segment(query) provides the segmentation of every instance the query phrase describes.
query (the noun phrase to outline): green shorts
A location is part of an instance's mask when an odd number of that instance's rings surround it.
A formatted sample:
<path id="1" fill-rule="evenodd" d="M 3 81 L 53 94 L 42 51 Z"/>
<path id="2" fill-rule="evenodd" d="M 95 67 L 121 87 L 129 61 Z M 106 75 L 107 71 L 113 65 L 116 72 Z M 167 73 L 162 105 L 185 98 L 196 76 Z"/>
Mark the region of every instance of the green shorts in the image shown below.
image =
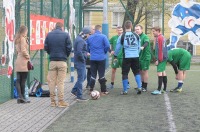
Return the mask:
<path id="1" fill-rule="evenodd" d="M 159 64 L 157 66 L 157 72 L 161 72 L 165 71 L 167 62 L 165 59 L 165 61 L 159 62 Z"/>
<path id="2" fill-rule="evenodd" d="M 150 60 L 140 60 L 140 70 L 149 70 L 150 62 Z"/>
<path id="3" fill-rule="evenodd" d="M 114 58 L 112 58 L 112 60 L 111 67 L 114 68 L 118 68 L 122 67 L 122 61 L 123 59 L 122 58 L 118 58 L 116 62 L 114 62 Z"/>
<path id="4" fill-rule="evenodd" d="M 189 70 L 190 68 L 191 56 L 189 52 L 188 53 L 183 55 L 180 60 L 179 62 L 178 69 L 181 70 Z"/>

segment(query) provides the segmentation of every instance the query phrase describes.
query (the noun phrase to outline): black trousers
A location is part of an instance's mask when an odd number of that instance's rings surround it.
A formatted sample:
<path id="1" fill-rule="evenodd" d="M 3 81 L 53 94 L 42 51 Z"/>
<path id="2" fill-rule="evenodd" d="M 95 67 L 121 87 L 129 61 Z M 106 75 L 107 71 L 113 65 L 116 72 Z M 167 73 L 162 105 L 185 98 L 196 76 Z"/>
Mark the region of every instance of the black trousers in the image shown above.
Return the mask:
<path id="1" fill-rule="evenodd" d="M 28 72 L 17 72 L 17 77 L 16 86 L 19 98 L 24 98 L 25 89 L 25 85 L 27 78 Z"/>
<path id="2" fill-rule="evenodd" d="M 98 61 L 91 60 L 90 62 L 91 70 L 90 68 L 91 72 L 90 87 L 91 88 L 90 91 L 92 91 L 94 87 L 96 80 L 97 74 L 97 72 L 99 76 L 99 80 L 98 78 L 101 88 L 101 92 L 106 92 L 106 86 L 105 71 L 105 66 L 106 60 Z"/>
<path id="3" fill-rule="evenodd" d="M 128 74 L 130 70 L 131 69 L 134 75 L 136 75 L 140 73 L 139 61 L 139 57 L 135 57 L 137 58 L 123 58 L 122 67 L 122 79 L 125 80 L 123 79 L 128 79 Z"/>
<path id="4" fill-rule="evenodd" d="M 90 84 L 91 75 L 91 71 L 90 68 L 87 68 L 87 86 L 91 85 Z"/>

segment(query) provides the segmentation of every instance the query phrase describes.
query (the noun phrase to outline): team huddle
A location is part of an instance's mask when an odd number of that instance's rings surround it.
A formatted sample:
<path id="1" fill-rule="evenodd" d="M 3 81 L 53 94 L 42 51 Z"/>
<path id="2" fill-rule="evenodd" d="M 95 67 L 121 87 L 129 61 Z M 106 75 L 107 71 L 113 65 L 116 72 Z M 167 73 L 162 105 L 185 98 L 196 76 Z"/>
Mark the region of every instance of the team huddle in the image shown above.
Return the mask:
<path id="1" fill-rule="evenodd" d="M 87 37 L 84 38 L 85 42 L 84 43 L 86 48 L 84 53 L 82 50 L 81 52 L 83 56 L 87 52 L 88 52 L 84 59 L 88 57 L 90 58 L 90 68 L 91 76 L 87 84 L 90 88 L 90 92 L 94 91 L 96 77 L 98 71 L 99 77 L 98 82 L 99 80 L 102 95 L 106 95 L 110 93 L 106 90 L 114 88 L 115 73 L 117 68 L 121 67 L 122 71 L 122 82 L 123 86 L 122 90 L 121 95 L 125 95 L 128 94 L 128 90 L 130 87 L 129 83 L 128 76 L 130 69 L 131 69 L 134 75 L 137 86 L 137 95 L 147 91 L 148 79 L 148 70 L 153 56 L 154 58 L 156 67 L 157 67 L 158 84 L 158 88 L 151 93 L 154 95 L 158 95 L 167 91 L 167 75 L 165 71 L 166 65 L 168 61 L 172 65 L 176 75 L 176 79 L 178 80 L 178 84 L 176 88 L 169 90 L 172 92 L 181 92 L 184 79 L 186 75 L 186 70 L 190 70 L 190 64 L 191 56 L 189 52 L 184 49 L 180 48 L 174 48 L 169 50 L 165 42 L 165 38 L 160 32 L 161 29 L 158 27 L 153 27 L 152 32 L 155 38 L 155 42 L 154 47 L 152 52 L 149 37 L 142 32 L 143 28 L 140 24 L 135 26 L 135 32 L 132 32 L 133 25 L 131 21 L 126 21 L 124 25 L 125 30 L 123 33 L 123 28 L 119 26 L 117 28 L 117 35 L 112 37 L 109 42 L 106 36 L 100 33 L 100 25 L 95 26 L 95 32 L 92 33 L 88 31 L 86 34 Z M 111 65 L 112 69 L 111 82 L 109 86 L 106 86 L 105 71 L 105 67 L 106 55 L 108 51 L 112 56 L 112 61 Z M 75 59 L 75 68 L 80 70 L 79 59 Z M 82 74 L 77 71 L 78 75 L 78 83 L 81 75 L 83 76 L 83 72 Z M 72 90 L 72 94 L 78 97 L 76 91 Z M 82 84 L 86 77 L 83 77 L 81 82 Z M 74 42 L 74 47 L 75 45 L 82 45 Z M 84 28 L 82 33 L 84 34 L 85 28 Z M 82 61 L 84 66 L 85 61 Z M 76 52 L 74 57 L 76 58 Z M 77 51 L 76 47 L 74 50 Z M 162 90 L 162 86 L 164 86 Z"/>

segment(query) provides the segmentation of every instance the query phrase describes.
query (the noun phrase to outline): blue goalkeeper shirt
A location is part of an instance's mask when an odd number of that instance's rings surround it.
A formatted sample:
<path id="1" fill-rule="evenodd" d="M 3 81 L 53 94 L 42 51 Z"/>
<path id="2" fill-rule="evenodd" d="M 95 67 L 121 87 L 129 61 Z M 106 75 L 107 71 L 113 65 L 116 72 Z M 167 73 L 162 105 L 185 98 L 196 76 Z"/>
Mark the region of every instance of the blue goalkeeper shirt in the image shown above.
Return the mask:
<path id="1" fill-rule="evenodd" d="M 125 43 L 121 44 L 121 39 L 122 35 L 118 38 L 116 48 L 114 55 L 117 56 L 119 53 L 122 46 L 123 46 L 123 58 L 134 58 L 139 57 L 140 49 L 140 41 L 139 36 L 135 36 L 138 34 L 135 34 L 130 31 L 128 32 L 126 32 L 124 36 L 124 42 Z"/>

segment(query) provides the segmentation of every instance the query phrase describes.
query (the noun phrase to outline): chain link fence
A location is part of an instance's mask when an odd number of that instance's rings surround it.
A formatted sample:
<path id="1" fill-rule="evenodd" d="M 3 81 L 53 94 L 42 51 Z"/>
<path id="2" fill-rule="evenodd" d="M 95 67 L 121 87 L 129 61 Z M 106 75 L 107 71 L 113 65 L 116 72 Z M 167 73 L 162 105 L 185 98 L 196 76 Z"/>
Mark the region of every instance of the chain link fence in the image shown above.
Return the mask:
<path id="1" fill-rule="evenodd" d="M 64 24 L 67 29 L 69 28 L 69 17 L 70 13 L 69 6 L 69 1 L 71 0 L 15 0 L 15 18 L 16 26 L 15 31 L 16 33 L 21 25 L 25 25 L 28 27 L 29 20 L 27 20 L 27 16 L 29 15 L 29 11 L 28 10 L 30 6 L 30 14 L 35 14 L 49 16 L 64 19 Z M 33 63 L 34 67 L 34 70 L 29 72 L 29 76 L 28 78 L 27 85 L 29 85 L 31 81 L 35 78 L 39 80 L 43 83 L 45 83 L 48 69 L 48 56 L 44 50 L 37 50 L 35 51 L 30 51 L 31 59 Z M 1 80 L 0 87 L 0 103 L 2 103 L 12 98 L 13 96 L 13 80 L 16 76 L 16 74 L 13 70 L 13 74 L 11 78 L 7 78 L 7 69 L 8 65 L 7 62 L 5 66 L 0 65 L 0 82 Z M 1 42 L 0 51 L 0 55 L 4 54 L 3 53 L 4 48 L 3 43 L 5 36 L 4 15 L 5 17 L 3 6 L 3 0 L 1 0 L 0 3 L 0 33 L 0 44 Z M 80 21 L 82 19 L 77 16 L 76 17 L 76 21 Z M 76 8 L 79 9 L 80 4 L 78 3 Z M 71 35 L 72 38 L 74 38 L 74 31 Z M 16 58 L 16 54 L 14 54 L 14 63 Z M 75 4 L 73 4 L 73 7 L 75 7 Z M 70 66 L 68 65 L 68 66 L 70 70 Z M 8 56 L 5 57 L 8 59 Z M 68 63 L 69 65 L 69 60 Z"/>

